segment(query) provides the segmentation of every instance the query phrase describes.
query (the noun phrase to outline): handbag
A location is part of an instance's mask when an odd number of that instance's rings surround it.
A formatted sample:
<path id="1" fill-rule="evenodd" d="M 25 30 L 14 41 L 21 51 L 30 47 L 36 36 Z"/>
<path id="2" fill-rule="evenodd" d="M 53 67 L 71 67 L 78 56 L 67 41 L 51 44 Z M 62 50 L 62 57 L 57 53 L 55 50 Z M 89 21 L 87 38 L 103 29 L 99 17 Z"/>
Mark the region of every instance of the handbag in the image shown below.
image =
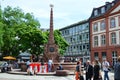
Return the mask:
<path id="1" fill-rule="evenodd" d="M 81 79 L 79 80 L 84 80 L 84 78 L 81 74 L 79 78 Z"/>
<path id="2" fill-rule="evenodd" d="M 100 75 L 98 80 L 103 80 L 101 75 Z"/>
<path id="3" fill-rule="evenodd" d="M 109 69 L 108 67 L 108 71 L 111 71 L 110 67 Z"/>
<path id="4" fill-rule="evenodd" d="M 98 79 L 101 80 L 102 80 L 102 76 L 101 78 Z"/>

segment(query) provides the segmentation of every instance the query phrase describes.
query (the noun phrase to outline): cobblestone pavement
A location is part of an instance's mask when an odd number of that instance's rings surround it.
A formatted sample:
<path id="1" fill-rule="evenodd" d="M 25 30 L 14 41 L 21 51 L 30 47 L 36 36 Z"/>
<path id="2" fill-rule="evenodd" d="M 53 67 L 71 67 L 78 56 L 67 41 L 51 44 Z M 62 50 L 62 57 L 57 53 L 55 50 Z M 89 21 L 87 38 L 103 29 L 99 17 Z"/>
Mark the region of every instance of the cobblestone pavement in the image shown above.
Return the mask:
<path id="1" fill-rule="evenodd" d="M 74 75 L 70 75 L 65 77 L 63 76 L 64 77 L 52 76 L 42 76 L 38 75 L 34 76 L 24 75 L 10 74 L 6 73 L 0 73 L 0 80 L 76 80 L 74 78 L 75 76 Z M 114 75 L 113 73 L 109 73 L 110 80 L 115 80 L 113 79 Z M 103 76 L 103 71 L 102 74 Z"/>
<path id="2" fill-rule="evenodd" d="M 0 80 L 74 80 L 74 76 L 73 75 L 64 77 L 50 76 L 45 76 L 35 75 L 37 76 L 33 75 L 35 76 L 23 75 L 10 74 L 4 73 L 0 73 Z"/>

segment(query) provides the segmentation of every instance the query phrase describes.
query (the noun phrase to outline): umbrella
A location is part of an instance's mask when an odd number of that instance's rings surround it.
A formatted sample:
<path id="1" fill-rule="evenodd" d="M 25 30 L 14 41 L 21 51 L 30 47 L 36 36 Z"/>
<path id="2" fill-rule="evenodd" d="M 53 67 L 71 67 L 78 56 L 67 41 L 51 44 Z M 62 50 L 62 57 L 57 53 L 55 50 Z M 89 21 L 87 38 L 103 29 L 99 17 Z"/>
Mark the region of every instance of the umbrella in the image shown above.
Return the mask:
<path id="1" fill-rule="evenodd" d="M 16 58 L 11 56 L 5 56 L 7 57 L 3 57 L 3 59 L 10 60 L 16 60 Z"/>

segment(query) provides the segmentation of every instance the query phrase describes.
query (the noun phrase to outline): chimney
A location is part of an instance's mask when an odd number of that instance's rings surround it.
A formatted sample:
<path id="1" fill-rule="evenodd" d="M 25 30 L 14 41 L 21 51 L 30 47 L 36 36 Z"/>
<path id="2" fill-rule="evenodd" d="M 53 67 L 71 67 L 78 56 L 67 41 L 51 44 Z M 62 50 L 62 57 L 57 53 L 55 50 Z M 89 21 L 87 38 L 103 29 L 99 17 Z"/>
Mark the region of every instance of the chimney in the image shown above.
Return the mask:
<path id="1" fill-rule="evenodd" d="M 111 2 L 105 2 L 106 5 L 110 3 Z"/>

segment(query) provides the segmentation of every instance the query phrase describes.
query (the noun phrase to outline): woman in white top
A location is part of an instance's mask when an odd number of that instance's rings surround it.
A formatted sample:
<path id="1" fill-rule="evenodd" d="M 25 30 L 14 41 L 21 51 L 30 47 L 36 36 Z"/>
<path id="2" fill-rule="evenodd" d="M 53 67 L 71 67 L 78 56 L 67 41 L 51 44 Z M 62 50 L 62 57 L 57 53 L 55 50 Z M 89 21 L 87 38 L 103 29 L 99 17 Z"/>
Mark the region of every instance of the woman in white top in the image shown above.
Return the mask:
<path id="1" fill-rule="evenodd" d="M 104 58 L 102 65 L 104 73 L 104 80 L 107 80 L 105 79 L 109 80 L 108 72 L 109 72 L 108 68 L 110 67 L 109 62 L 105 59 Z"/>

